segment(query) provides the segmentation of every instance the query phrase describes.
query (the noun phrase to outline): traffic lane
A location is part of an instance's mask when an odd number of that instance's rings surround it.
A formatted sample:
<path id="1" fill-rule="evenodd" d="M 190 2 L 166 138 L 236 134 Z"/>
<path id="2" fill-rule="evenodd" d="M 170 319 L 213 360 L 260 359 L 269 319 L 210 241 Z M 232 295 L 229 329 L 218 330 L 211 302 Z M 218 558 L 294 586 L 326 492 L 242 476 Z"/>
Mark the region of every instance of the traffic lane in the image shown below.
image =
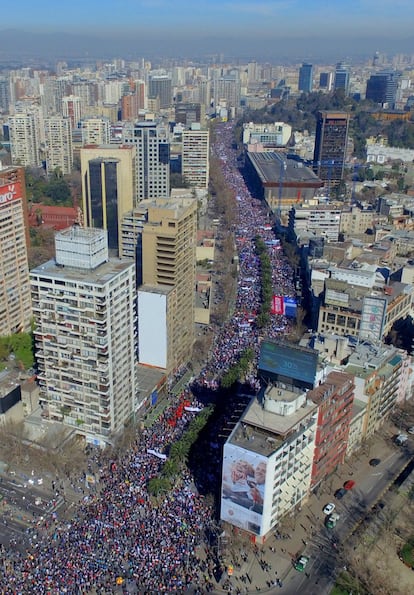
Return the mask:
<path id="1" fill-rule="evenodd" d="M 304 572 L 299 572 L 294 569 L 293 565 L 283 580 L 283 586 L 280 590 L 275 588 L 274 593 L 279 592 L 283 595 L 297 595 L 300 593 L 306 593 L 306 595 L 320 595 L 332 587 L 332 573 L 331 568 L 336 568 L 331 564 L 330 560 L 321 556 L 321 552 L 313 545 L 305 551 L 305 555 L 309 556 L 310 560 Z"/>

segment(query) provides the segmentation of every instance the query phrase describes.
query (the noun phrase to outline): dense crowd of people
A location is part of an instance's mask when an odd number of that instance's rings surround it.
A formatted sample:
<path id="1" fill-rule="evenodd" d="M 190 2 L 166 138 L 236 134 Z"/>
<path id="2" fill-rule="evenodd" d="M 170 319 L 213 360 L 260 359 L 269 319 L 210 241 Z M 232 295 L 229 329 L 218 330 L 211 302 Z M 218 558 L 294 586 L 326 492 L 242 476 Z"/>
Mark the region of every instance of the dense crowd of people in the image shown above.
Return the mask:
<path id="1" fill-rule="evenodd" d="M 99 489 L 89 495 L 78 509 L 70 523 L 56 519 L 46 519 L 30 536 L 30 546 L 24 554 L 18 551 L 3 552 L 3 572 L 0 578 L 0 592 L 6 595 L 47 594 L 87 595 L 94 589 L 97 594 L 113 593 L 118 583 L 120 590 L 151 594 L 160 593 L 208 592 L 212 589 L 213 561 L 198 549 L 203 544 L 213 522 L 213 509 L 195 489 L 191 476 L 186 472 L 178 479 L 173 490 L 155 500 L 148 495 L 148 482 L 159 474 L 170 445 L 178 439 L 201 406 L 187 389 L 183 394 L 173 398 L 168 408 L 152 427 L 139 434 L 129 450 L 100 468 Z M 259 332 L 254 323 L 261 301 L 260 262 L 255 249 L 254 238 L 259 234 L 267 246 L 271 262 L 274 291 L 279 295 L 294 295 L 292 273 L 274 236 L 264 204 L 251 196 L 235 164 L 235 155 L 231 148 L 233 130 L 229 123 L 218 127 L 214 150 L 221 160 L 226 181 L 234 193 L 238 207 L 238 221 L 234 229 L 239 257 L 239 271 L 236 303 L 233 315 L 217 334 L 208 362 L 198 381 L 202 384 L 214 383 L 223 371 L 227 370 L 247 347 L 252 348 L 258 356 Z M 266 335 L 273 337 L 285 332 L 291 321 L 283 315 L 272 315 Z"/>
<path id="2" fill-rule="evenodd" d="M 219 387 L 218 377 L 236 363 L 242 352 L 248 348 L 252 348 L 257 358 L 259 351 L 259 343 L 262 332 L 255 323 L 262 302 L 260 260 L 256 250 L 255 239 L 258 235 L 266 245 L 272 268 L 272 287 L 274 295 L 282 297 L 295 297 L 295 292 L 293 271 L 284 254 L 279 240 L 275 236 L 269 209 L 264 201 L 253 197 L 246 185 L 242 175 L 236 165 L 236 154 L 233 148 L 233 124 L 222 124 L 217 129 L 213 152 L 220 161 L 224 179 L 234 195 L 237 207 L 237 219 L 234 229 L 239 265 L 236 302 L 232 316 L 221 328 L 216 336 L 207 365 L 202 371 L 198 381 L 211 388 Z M 265 330 L 265 335 L 270 338 L 276 338 L 288 333 L 293 321 L 283 314 L 271 314 L 269 324 Z"/>

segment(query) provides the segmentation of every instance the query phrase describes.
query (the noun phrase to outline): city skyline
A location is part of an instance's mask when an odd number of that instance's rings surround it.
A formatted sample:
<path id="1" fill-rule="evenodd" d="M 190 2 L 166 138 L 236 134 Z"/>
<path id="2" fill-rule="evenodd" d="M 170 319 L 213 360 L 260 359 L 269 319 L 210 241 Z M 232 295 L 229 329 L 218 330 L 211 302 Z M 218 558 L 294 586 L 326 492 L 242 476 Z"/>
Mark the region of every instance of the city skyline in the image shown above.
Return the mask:
<path id="1" fill-rule="evenodd" d="M 216 0 L 191 3 L 187 0 L 177 0 L 173 6 L 166 0 L 104 0 L 98 4 L 95 0 L 84 4 L 78 0 L 64 7 L 49 0 L 42 1 L 41 7 L 26 0 L 20 0 L 15 4 L 5 6 L 3 12 L 3 29 L 0 39 L 0 59 L 32 52 L 37 56 L 70 54 L 95 57 L 115 53 L 130 55 L 175 55 L 189 58 L 211 53 L 261 58 L 282 57 L 289 55 L 316 60 L 330 57 L 332 62 L 345 55 L 354 56 L 372 53 L 376 50 L 387 52 L 410 52 L 413 40 L 410 24 L 414 14 L 414 6 L 407 0 L 397 0 L 391 4 L 382 0 L 349 0 L 345 11 L 341 2 L 331 3 L 321 0 L 306 4 L 297 0 L 263 0 L 259 2 L 248 0 L 221 2 Z"/>

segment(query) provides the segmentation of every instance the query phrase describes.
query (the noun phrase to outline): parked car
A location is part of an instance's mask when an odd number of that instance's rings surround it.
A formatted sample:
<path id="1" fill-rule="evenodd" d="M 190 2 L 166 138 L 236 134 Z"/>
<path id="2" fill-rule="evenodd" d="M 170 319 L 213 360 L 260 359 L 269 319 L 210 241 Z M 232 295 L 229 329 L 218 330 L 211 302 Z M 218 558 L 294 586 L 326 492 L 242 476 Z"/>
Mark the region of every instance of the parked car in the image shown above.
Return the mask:
<path id="1" fill-rule="evenodd" d="M 407 432 L 410 434 L 414 434 L 414 426 L 413 426 L 409 428 L 408 428 Z"/>
<path id="2" fill-rule="evenodd" d="M 408 440 L 408 436 L 405 434 L 400 434 L 394 437 L 394 441 L 396 445 L 400 446 L 404 445 L 407 441 Z"/>
<path id="3" fill-rule="evenodd" d="M 309 557 L 302 555 L 298 557 L 294 563 L 294 567 L 297 571 L 302 572 L 304 571 L 309 561 Z"/>
<path id="4" fill-rule="evenodd" d="M 374 458 L 369 461 L 369 465 L 374 467 L 378 466 L 381 462 L 381 460 L 377 458 Z"/>
<path id="5" fill-rule="evenodd" d="M 340 517 L 340 516 L 338 513 L 334 512 L 327 518 L 326 523 L 326 527 L 331 529 L 335 527 Z"/>
<path id="6" fill-rule="evenodd" d="M 335 509 L 335 504 L 333 503 L 327 503 L 323 509 L 323 513 L 326 515 L 330 515 Z"/>
<path id="7" fill-rule="evenodd" d="M 354 487 L 356 482 L 353 480 L 349 480 L 345 482 L 343 487 L 344 487 L 345 490 L 350 490 Z"/>
<path id="8" fill-rule="evenodd" d="M 342 499 L 345 494 L 347 493 L 347 489 L 343 488 L 339 488 L 339 489 L 335 491 L 334 495 L 337 500 Z"/>

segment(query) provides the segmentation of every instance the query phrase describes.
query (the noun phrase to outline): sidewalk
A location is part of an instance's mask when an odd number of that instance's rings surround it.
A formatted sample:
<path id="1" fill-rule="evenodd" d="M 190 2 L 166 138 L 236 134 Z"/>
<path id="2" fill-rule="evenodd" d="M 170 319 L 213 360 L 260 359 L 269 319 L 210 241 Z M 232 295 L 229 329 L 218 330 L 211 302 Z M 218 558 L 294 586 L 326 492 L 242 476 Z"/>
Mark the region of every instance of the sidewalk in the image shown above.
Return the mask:
<path id="1" fill-rule="evenodd" d="M 335 503 L 339 511 L 346 515 L 349 497 L 345 496 L 343 502 L 335 499 L 334 492 L 348 480 L 352 478 L 356 483 L 354 490 L 359 490 L 362 485 L 366 486 L 371 480 L 375 486 L 376 468 L 369 466 L 369 459 L 378 457 L 384 463 L 397 452 L 391 440 L 393 428 L 387 425 L 383 428 L 382 433 L 377 435 L 357 453 L 347 461 L 322 484 L 317 494 L 313 493 L 300 509 L 296 509 L 290 516 L 285 517 L 278 528 L 279 534 L 288 535 L 288 539 L 277 539 L 273 533 L 263 546 L 255 546 L 238 532 L 233 531 L 230 537 L 231 542 L 224 560 L 227 568 L 230 563 L 233 567 L 233 575 L 229 578 L 226 571 L 215 589 L 217 593 L 227 593 L 226 582 L 231 584 L 236 593 L 238 588 L 243 595 L 249 593 L 274 593 L 279 592 L 283 595 L 284 590 L 272 584 L 278 577 L 286 588 L 289 584 L 289 577 L 294 578 L 295 572 L 292 562 L 302 553 L 308 553 L 312 546 L 318 548 L 319 538 L 326 519 L 322 509 L 329 502 Z M 383 468 L 379 475 L 384 476 L 388 468 Z M 243 562 L 242 555 L 244 551 L 247 555 L 247 560 Z"/>

